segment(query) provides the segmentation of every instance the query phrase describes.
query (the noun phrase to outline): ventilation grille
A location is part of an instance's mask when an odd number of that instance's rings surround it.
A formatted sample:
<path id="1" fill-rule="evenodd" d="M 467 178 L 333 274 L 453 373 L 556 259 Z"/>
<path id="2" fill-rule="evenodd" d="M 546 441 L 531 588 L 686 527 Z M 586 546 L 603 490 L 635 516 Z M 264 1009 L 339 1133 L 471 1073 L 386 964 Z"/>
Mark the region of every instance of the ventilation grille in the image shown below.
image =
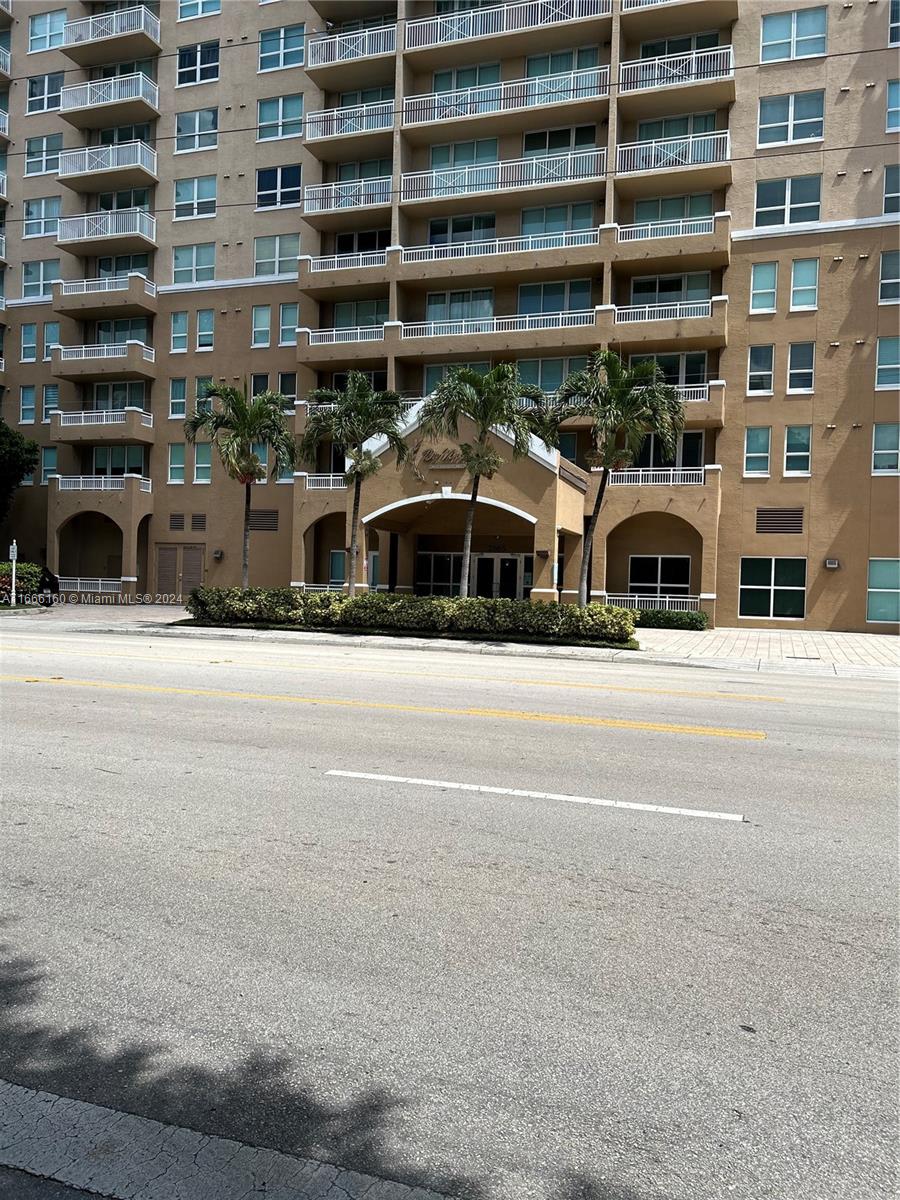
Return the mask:
<path id="1" fill-rule="evenodd" d="M 194 513 L 191 517 L 191 531 L 196 532 L 206 532 L 206 513 Z"/>
<path id="2" fill-rule="evenodd" d="M 170 513 L 169 520 L 169 527 L 170 531 L 183 531 L 185 528 L 185 515 L 182 513 Z"/>
<path id="3" fill-rule="evenodd" d="M 756 508 L 756 532 L 774 534 L 802 534 L 804 508 Z"/>
<path id="4" fill-rule="evenodd" d="M 251 510 L 249 517 L 249 527 L 251 531 L 278 531 L 278 510 Z"/>

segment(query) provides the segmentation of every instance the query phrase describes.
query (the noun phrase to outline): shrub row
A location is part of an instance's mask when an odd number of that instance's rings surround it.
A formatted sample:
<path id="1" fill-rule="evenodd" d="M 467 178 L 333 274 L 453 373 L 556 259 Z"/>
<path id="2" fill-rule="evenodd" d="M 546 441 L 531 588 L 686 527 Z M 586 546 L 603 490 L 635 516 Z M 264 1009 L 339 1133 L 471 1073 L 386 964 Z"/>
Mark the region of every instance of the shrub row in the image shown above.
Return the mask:
<path id="1" fill-rule="evenodd" d="M 20 603 L 25 596 L 37 594 L 42 568 L 36 564 L 19 560 L 16 565 L 16 600 Z M 9 605 L 12 581 L 12 568 L 10 562 L 0 562 L 0 605 Z"/>
<path id="2" fill-rule="evenodd" d="M 352 599 L 341 593 L 309 593 L 292 589 L 227 589 L 198 588 L 188 597 L 187 608 L 197 621 L 220 625 L 272 624 L 321 629 L 330 628 L 467 634 L 500 637 L 530 637 L 539 640 L 581 640 L 623 644 L 631 641 L 634 630 L 634 612 L 593 603 L 585 607 L 504 599 L 420 597 L 380 592 L 360 594 Z"/>
<path id="3" fill-rule="evenodd" d="M 663 609 L 649 609 L 635 611 L 635 625 L 646 628 L 656 628 L 698 630 L 705 630 L 708 626 L 708 614 L 702 611 L 675 611 Z"/>

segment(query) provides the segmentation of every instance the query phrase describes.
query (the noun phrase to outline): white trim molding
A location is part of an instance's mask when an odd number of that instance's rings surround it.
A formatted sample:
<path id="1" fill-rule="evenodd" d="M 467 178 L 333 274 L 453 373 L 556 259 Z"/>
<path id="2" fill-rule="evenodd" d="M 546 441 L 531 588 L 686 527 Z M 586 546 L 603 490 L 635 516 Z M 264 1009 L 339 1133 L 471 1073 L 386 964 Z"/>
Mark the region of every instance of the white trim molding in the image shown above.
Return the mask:
<path id="1" fill-rule="evenodd" d="M 900 218 L 895 214 L 880 214 L 872 217 L 835 221 L 818 221 L 766 227 L 758 227 L 742 230 L 732 230 L 731 241 L 761 239 L 772 237 L 796 236 L 804 234 L 818 234 L 862 228 L 887 227 L 900 224 Z"/>
<path id="2" fill-rule="evenodd" d="M 268 286 L 286 283 L 297 283 L 298 276 L 294 274 L 287 274 L 283 273 L 277 275 L 228 279 L 218 279 L 180 284 L 159 285 L 157 289 L 159 294 L 210 290 L 235 287 L 262 286 Z"/>
<path id="3" fill-rule="evenodd" d="M 471 493 L 458 493 L 445 489 L 444 491 L 407 498 L 393 502 L 378 509 L 363 517 L 361 522 L 365 525 L 379 517 L 393 511 L 416 504 L 448 500 L 471 501 Z M 533 525 L 537 525 L 537 518 L 520 509 L 501 501 L 479 495 L 476 503 L 497 508 L 510 513 L 524 520 Z"/>

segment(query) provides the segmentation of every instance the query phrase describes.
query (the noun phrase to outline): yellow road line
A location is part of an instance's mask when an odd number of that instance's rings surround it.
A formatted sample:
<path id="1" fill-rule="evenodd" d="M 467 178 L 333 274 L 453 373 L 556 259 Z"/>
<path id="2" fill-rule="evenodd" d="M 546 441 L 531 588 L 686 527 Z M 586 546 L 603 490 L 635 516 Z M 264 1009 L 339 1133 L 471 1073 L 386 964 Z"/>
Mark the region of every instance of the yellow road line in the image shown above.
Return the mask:
<path id="1" fill-rule="evenodd" d="M 444 679 L 460 682 L 476 682 L 499 683 L 521 686 L 535 686 L 580 689 L 631 694 L 661 695 L 705 699 L 768 703 L 785 703 L 785 697 L 716 691 L 640 687 L 579 681 L 551 680 L 536 678 L 437 672 L 429 669 L 426 676 L 430 679 Z M 334 674 L 360 674 L 423 679 L 423 671 L 388 669 L 359 665 L 355 661 L 345 669 L 308 660 L 304 663 L 288 663 L 274 659 L 270 662 L 234 660 L 213 660 L 206 658 L 169 657 L 161 655 L 145 655 L 103 651 L 74 650 L 62 643 L 59 650 L 65 655 L 96 659 L 99 652 L 104 659 L 108 658 L 194 666 L 223 665 L 252 670 L 291 670 L 296 671 L 317 670 Z M 7 643 L 3 646 L 4 651 L 52 654 L 59 652 L 51 648 L 22 645 L 12 646 Z"/>
<path id="2" fill-rule="evenodd" d="M 50 684 L 66 687 L 124 691 L 151 694 L 176 695 L 213 699 L 233 699 L 396 712 L 430 715 L 463 716 L 594 727 L 623 729 L 758 741 L 766 740 L 766 733 L 758 731 L 559 714 L 471 707 L 457 708 L 403 704 L 329 697 L 313 697 L 213 689 L 197 689 L 155 685 L 3 674 L 0 680 L 7 682 Z"/>

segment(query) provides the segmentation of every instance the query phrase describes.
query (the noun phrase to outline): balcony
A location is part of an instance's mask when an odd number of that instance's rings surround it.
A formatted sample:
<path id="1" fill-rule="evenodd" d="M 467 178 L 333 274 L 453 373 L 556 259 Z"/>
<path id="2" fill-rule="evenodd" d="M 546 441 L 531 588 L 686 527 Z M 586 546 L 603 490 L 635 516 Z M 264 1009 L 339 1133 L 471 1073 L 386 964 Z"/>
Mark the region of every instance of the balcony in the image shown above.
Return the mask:
<path id="1" fill-rule="evenodd" d="M 562 154 L 437 169 L 403 174 L 401 185 L 401 203 L 445 201 L 450 198 L 507 192 L 515 205 L 521 205 L 523 189 L 545 188 L 558 190 L 568 200 L 596 193 L 596 184 L 604 179 L 606 167 L 606 149 L 587 149 Z"/>
<path id="2" fill-rule="evenodd" d="M 9 117 L 8 112 L 0 109 L 0 138 L 7 140 L 9 140 Z"/>
<path id="3" fill-rule="evenodd" d="M 84 255 L 120 253 L 145 252 L 156 248 L 156 220 L 149 213 L 142 209 L 133 208 L 93 213 L 59 219 L 57 245 L 74 253 Z"/>
<path id="4" fill-rule="evenodd" d="M 117 10 L 65 23 L 61 51 L 81 66 L 94 66 L 100 64 L 141 60 L 160 53 L 160 20 L 145 6 Z"/>
<path id="5" fill-rule="evenodd" d="M 735 99 L 733 46 L 728 45 L 680 54 L 676 54 L 621 63 L 619 69 L 618 103 L 621 109 L 631 115 L 643 115 L 655 112 L 672 102 L 676 93 L 680 111 L 690 111 L 703 107 L 710 109 L 721 108 Z"/>
<path id="6" fill-rule="evenodd" d="M 693 33 L 701 29 L 723 29 L 739 18 L 739 0 L 621 0 L 621 22 L 623 34 L 629 41 L 639 41 L 665 34 Z"/>
<path id="7" fill-rule="evenodd" d="M 395 101 L 388 100 L 376 103 L 322 110 L 307 114 L 305 122 L 305 135 L 307 144 L 321 158 L 337 160 L 358 154 L 376 156 L 379 150 L 379 141 L 384 143 L 382 148 L 386 157 L 390 157 L 390 135 L 394 125 Z"/>
<path id="8" fill-rule="evenodd" d="M 597 67 L 553 75 L 472 87 L 448 92 L 405 97 L 403 108 L 403 125 L 411 141 L 426 141 L 435 134 L 428 126 L 439 123 L 453 122 L 453 137 L 463 136 L 469 125 L 489 116 L 491 135 L 513 132 L 533 122 L 536 117 L 535 110 L 553 106 L 556 121 L 556 106 L 565 106 L 565 112 L 559 114 L 560 122 L 596 121 L 596 102 L 609 94 L 609 67 Z"/>
<path id="9" fill-rule="evenodd" d="M 7 28 L 12 24 L 12 4 L 13 0 L 0 0 L 0 29 Z"/>
<path id="10" fill-rule="evenodd" d="M 81 512 L 90 511 L 100 512 L 112 518 L 122 530 L 135 531 L 139 521 L 153 511 L 152 484 L 150 478 L 137 475 L 111 476 L 58 476 L 52 476 L 48 494 L 48 533 L 55 538 L 56 532 L 72 517 Z"/>
<path id="11" fill-rule="evenodd" d="M 609 478 L 609 486 L 703 486 L 706 481 L 706 473 L 704 468 L 633 468 L 611 471 Z"/>
<path id="12" fill-rule="evenodd" d="M 339 474 L 307 474 L 305 477 L 305 485 L 308 490 L 345 490 L 347 486 L 345 475 Z"/>
<path id="13" fill-rule="evenodd" d="M 602 310 L 612 318 L 604 340 L 630 352 L 645 352 L 647 347 L 683 350 L 721 348 L 727 343 L 727 296 L 717 296 L 710 300 L 684 301 L 661 304 L 620 306 Z"/>
<path id="14" fill-rule="evenodd" d="M 628 263 L 631 269 L 636 264 L 644 264 L 652 260 L 654 270 L 697 270 L 726 265 L 730 262 L 730 240 L 731 218 L 728 211 L 709 216 L 615 226 L 613 243 L 609 248 L 610 257 L 620 263 Z"/>
<path id="15" fill-rule="evenodd" d="M 58 410 L 51 415 L 51 434 L 54 442 L 76 445 L 113 444 L 153 444 L 153 414 L 135 407 L 127 407 L 123 409 L 105 410 L 90 410 L 69 412 Z"/>
<path id="16" fill-rule="evenodd" d="M 709 133 L 623 144 L 617 146 L 617 188 L 621 194 L 648 194 L 662 187 L 711 188 L 723 186 L 731 181 L 730 148 L 730 135 L 728 129 Z M 665 172 L 674 176 L 664 182 L 652 175 L 658 172 Z"/>
<path id="17" fill-rule="evenodd" d="M 367 253 L 324 256 L 314 257 L 309 260 L 309 273 L 329 272 L 343 270 L 356 270 L 376 267 L 385 268 L 387 261 L 387 251 L 376 251 Z"/>
<path id="18" fill-rule="evenodd" d="M 417 60 L 429 66 L 458 60 L 460 42 L 479 42 L 488 38 L 506 38 L 509 43 L 502 48 L 502 57 L 514 57 L 535 47 L 554 49 L 587 41 L 592 34 L 589 23 L 610 18 L 612 0 L 522 0 L 518 2 L 488 7 L 476 8 L 445 15 L 428 17 L 407 22 L 405 30 L 405 51 L 418 53 Z"/>
<path id="19" fill-rule="evenodd" d="M 96 146 L 62 151 L 59 158 L 58 179 L 79 192 L 99 192 L 111 189 L 148 186 L 157 182 L 157 156 L 155 151 L 141 140 L 111 145 Z"/>
<path id="20" fill-rule="evenodd" d="M 712 305 L 711 299 L 702 301 L 677 302 L 669 304 L 661 304 L 615 307 L 615 324 L 648 321 L 697 319 L 711 317 Z"/>
<path id="21" fill-rule="evenodd" d="M 509 315 L 452 320 L 411 322 L 402 325 L 396 353 L 406 356 L 421 356 L 454 353 L 477 355 L 552 350 L 555 355 L 566 349 L 583 353 L 596 348 L 600 341 L 596 309 Z"/>
<path id="22" fill-rule="evenodd" d="M 392 198 L 392 180 L 390 176 L 377 178 L 308 185 L 303 189 L 304 217 L 321 228 L 359 227 L 358 208 L 370 209 L 390 207 Z"/>
<path id="23" fill-rule="evenodd" d="M 145 123 L 159 117 L 159 87 L 143 73 L 138 73 L 69 86 L 62 88 L 60 116 L 76 127 L 86 129 Z"/>
<path id="24" fill-rule="evenodd" d="M 362 327 L 346 327 L 316 330 L 309 331 L 309 346 L 384 341 L 384 325 L 374 325 Z"/>
<path id="25" fill-rule="evenodd" d="M 387 65 L 386 58 L 396 53 L 396 25 L 386 26 L 330 36 L 312 37 L 307 43 L 306 70 L 323 90 L 339 89 L 335 84 L 342 79 L 352 79 L 355 85 L 363 87 L 380 81 L 387 82 L 393 79 L 393 62 Z"/>
<path id="26" fill-rule="evenodd" d="M 11 59 L 10 52 L 4 48 L 0 48 L 0 82 L 9 82 L 12 76 L 11 65 Z"/>
<path id="27" fill-rule="evenodd" d="M 577 310 L 561 312 L 408 323 L 402 324 L 401 339 L 435 337 L 445 338 L 457 336 L 488 335 L 498 333 L 515 333 L 549 329 L 555 330 L 588 326 L 593 328 L 595 324 L 595 309 Z"/>
<path id="28" fill-rule="evenodd" d="M 54 311 L 80 320 L 132 316 L 154 316 L 158 310 L 156 285 L 137 272 L 126 276 L 92 279 L 57 281 L 52 287 Z"/>
<path id="29" fill-rule="evenodd" d="M 5 203 L 7 202 L 7 174 L 0 172 L 0 202 Z"/>
<path id="30" fill-rule="evenodd" d="M 0 261 L 6 262 L 6 239 L 5 234 L 0 234 Z"/>
<path id="31" fill-rule="evenodd" d="M 55 376 L 75 382 L 108 379 L 154 379 L 156 375 L 155 352 L 153 348 L 137 341 L 131 340 L 124 343 L 72 346 L 54 346 L 51 351 L 51 371 Z"/>

